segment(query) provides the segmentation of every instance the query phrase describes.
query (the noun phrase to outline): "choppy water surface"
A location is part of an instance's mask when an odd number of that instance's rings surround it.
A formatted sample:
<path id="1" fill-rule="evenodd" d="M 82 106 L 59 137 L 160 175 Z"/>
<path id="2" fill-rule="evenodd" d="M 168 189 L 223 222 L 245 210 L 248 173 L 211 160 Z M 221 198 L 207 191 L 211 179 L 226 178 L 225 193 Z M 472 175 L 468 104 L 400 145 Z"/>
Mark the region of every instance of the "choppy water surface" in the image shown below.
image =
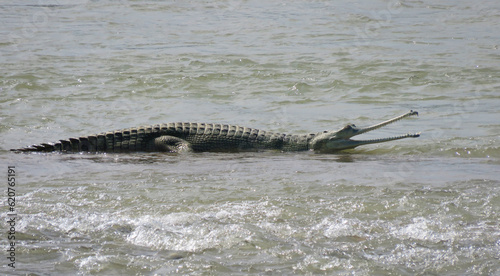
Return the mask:
<path id="1" fill-rule="evenodd" d="M 476 274 L 494 275 L 500 273 L 500 155 L 499 142 L 500 70 L 499 45 L 500 5 L 495 1 L 308 1 L 71 1 L 0 3 L 0 63 L 1 170 L 16 166 L 16 269 L 9 268 L 7 259 L 2 257 L 1 272 L 13 275 L 58 275 L 69 274 L 92 275 L 219 275 L 274 274 L 439 275 Z M 422 131 L 420 138 L 362 147 L 337 154 L 261 152 L 256 153 L 118 154 L 12 154 L 8 149 L 82 135 L 146 124 L 179 121 L 233 123 L 277 132 L 306 133 L 338 128 L 350 122 L 363 127 L 401 114 L 411 109 L 420 111 L 420 117 L 407 119 L 366 136 L 371 138 Z M 8 221 L 6 172 L 2 186 L 4 207 L 0 217 Z M 7 257 L 7 223 L 2 224 L 1 249 Z"/>

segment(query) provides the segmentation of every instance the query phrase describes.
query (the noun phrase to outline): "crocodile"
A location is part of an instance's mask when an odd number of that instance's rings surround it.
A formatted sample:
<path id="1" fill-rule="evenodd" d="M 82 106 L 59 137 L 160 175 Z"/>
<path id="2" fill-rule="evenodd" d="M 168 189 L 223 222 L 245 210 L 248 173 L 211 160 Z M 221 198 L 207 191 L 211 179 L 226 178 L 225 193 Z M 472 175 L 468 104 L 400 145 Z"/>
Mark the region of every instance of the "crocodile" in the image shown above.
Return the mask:
<path id="1" fill-rule="evenodd" d="M 195 123 L 169 123 L 129 128 L 76 138 L 71 138 L 52 143 L 43 143 L 17 149 L 10 149 L 16 152 L 57 152 L 74 153 L 78 152 L 101 153 L 136 152 L 183 152 L 187 151 L 200 152 L 208 151 L 217 152 L 230 152 L 268 150 L 291 151 L 305 151 L 310 150 L 322 153 L 329 153 L 354 148 L 358 146 L 384 142 L 413 137 L 419 137 L 420 133 L 410 133 L 394 137 L 365 140 L 353 140 L 349 138 L 383 127 L 394 122 L 413 115 L 418 115 L 417 111 L 412 110 L 404 114 L 377 124 L 363 128 L 358 128 L 353 124 L 349 124 L 337 131 L 326 131 L 315 133 L 298 135 L 277 133 L 233 125 L 223 124 Z"/>

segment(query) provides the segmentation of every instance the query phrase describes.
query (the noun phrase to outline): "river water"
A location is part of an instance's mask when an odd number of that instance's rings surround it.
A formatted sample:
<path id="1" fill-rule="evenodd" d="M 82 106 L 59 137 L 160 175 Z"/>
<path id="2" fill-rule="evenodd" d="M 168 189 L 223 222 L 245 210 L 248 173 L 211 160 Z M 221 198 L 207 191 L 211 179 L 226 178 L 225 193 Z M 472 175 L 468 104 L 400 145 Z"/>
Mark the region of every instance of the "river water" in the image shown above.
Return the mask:
<path id="1" fill-rule="evenodd" d="M 416 275 L 500 274 L 500 109 L 500 4 L 496 1 L 263 1 L 259 0 L 193 1 L 48 1 L 0 1 L 0 161 L 4 176 L 2 182 L 1 273 L 12 275 L 294 275 Z M 14 154 L 8 149 L 140 125 L 182 121 L 228 123 L 286 133 L 306 133 L 337 129 L 350 122 L 363 127 L 404 113 L 413 108 L 421 114 L 367 135 L 368 139 L 421 131 L 421 137 L 368 146 L 336 154 L 261 152 L 244 153 Z M 9 212 L 7 166 L 15 166 L 15 208 Z M 7 258 L 12 252 L 8 221 L 15 212 L 15 263 Z"/>

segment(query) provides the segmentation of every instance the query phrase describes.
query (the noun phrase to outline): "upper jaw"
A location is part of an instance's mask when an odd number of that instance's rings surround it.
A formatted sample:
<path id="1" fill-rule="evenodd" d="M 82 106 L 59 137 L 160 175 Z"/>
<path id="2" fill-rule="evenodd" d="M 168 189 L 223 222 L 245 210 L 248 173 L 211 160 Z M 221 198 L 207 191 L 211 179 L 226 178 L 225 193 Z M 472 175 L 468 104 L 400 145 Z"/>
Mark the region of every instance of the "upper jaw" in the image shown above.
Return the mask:
<path id="1" fill-rule="evenodd" d="M 418 116 L 418 112 L 416 111 L 410 110 L 410 111 L 406 113 L 396 117 L 377 124 L 364 128 L 359 129 L 353 136 L 359 135 L 365 133 L 382 127 L 392 123 L 400 120 L 404 118 L 416 115 Z"/>
<path id="2" fill-rule="evenodd" d="M 406 113 L 396 117 L 374 125 L 364 128 L 357 128 L 353 129 L 352 135 L 350 135 L 347 139 L 343 139 L 342 144 L 347 148 L 353 148 L 362 145 L 378 143 L 396 140 L 407 138 L 412 138 L 419 137 L 421 133 L 410 133 L 402 135 L 385 138 L 372 139 L 368 140 L 355 140 L 349 139 L 355 136 L 374 130 L 381 128 L 387 125 L 400 120 L 411 116 L 418 115 L 417 111 L 410 110 L 410 111 Z"/>

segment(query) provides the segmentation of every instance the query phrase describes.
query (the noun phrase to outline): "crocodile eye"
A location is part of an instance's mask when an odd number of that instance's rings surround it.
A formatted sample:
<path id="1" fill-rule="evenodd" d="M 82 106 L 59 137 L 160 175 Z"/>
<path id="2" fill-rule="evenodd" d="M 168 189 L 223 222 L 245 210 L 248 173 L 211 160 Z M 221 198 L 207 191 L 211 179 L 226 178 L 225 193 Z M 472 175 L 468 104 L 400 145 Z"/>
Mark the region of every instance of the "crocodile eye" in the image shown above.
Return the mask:
<path id="1" fill-rule="evenodd" d="M 351 124 L 351 127 L 354 128 L 356 127 L 355 124 Z"/>

